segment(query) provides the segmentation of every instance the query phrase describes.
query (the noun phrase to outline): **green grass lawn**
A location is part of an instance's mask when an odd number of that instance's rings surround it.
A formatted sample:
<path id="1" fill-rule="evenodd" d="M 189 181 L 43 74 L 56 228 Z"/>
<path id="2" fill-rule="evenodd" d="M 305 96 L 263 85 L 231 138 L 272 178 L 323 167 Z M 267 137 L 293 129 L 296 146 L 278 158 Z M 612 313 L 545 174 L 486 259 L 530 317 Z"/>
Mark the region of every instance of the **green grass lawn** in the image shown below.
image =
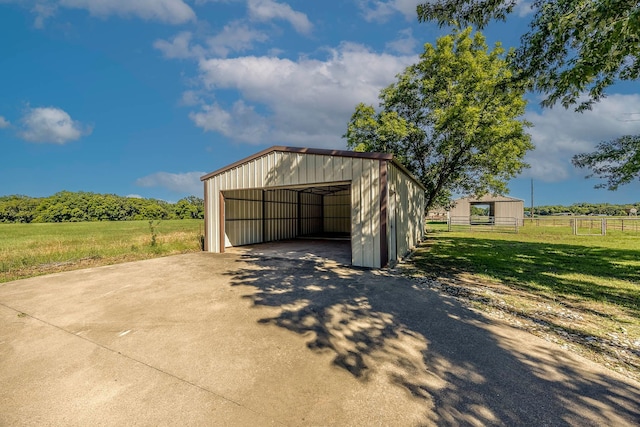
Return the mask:
<path id="1" fill-rule="evenodd" d="M 152 246 L 152 234 L 148 221 L 17 224 L 0 224 L 0 282 L 54 272 L 90 266 L 102 265 L 166 255 L 200 250 L 200 237 L 203 227 L 203 220 L 167 220 L 159 223 L 156 227 L 156 244 Z"/>
<path id="2" fill-rule="evenodd" d="M 561 331 L 584 343 L 592 343 L 594 338 L 611 343 L 614 348 L 609 348 L 612 358 L 618 350 L 629 350 L 632 361 L 625 366 L 640 373 L 640 235 L 611 232 L 604 236 L 573 236 L 569 227 L 523 227 L 518 234 L 464 231 L 446 232 L 442 224 L 428 225 L 431 230 L 426 239 L 413 256 L 413 262 L 419 273 L 451 285 L 467 287 L 471 292 L 470 304 L 482 310 L 490 311 L 500 307 L 521 319 L 544 325 L 547 331 Z"/>

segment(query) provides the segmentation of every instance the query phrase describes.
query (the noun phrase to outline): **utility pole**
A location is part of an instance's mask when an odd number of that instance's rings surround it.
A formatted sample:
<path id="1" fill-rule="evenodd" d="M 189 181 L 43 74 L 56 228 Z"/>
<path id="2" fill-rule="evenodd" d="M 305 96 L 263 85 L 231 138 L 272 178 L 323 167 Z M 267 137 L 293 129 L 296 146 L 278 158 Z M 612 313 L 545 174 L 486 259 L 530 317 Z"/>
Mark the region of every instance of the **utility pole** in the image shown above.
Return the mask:
<path id="1" fill-rule="evenodd" d="M 534 189 L 533 178 L 531 178 L 531 202 L 530 217 L 532 220 L 533 223 L 534 213 Z"/>

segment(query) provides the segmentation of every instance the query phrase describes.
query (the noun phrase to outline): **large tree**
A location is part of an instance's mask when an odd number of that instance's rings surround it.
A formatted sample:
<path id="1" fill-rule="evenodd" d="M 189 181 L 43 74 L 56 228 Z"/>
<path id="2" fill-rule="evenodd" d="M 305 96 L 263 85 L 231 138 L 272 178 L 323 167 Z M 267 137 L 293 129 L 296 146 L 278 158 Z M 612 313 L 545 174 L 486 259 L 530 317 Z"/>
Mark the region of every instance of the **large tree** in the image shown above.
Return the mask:
<path id="1" fill-rule="evenodd" d="M 506 193 L 506 183 L 527 165 L 522 161 L 527 151 L 533 148 L 526 130 L 528 124 L 522 117 L 526 105 L 524 84 L 514 79 L 504 57 L 504 50 L 498 45 L 490 52 L 482 35 L 467 28 L 437 40 L 436 46 L 427 43 L 419 61 L 398 75 L 398 81 L 380 92 L 380 111 L 369 105 L 359 104 L 351 118 L 345 135 L 349 147 L 359 151 L 375 151 L 392 153 L 425 184 L 427 208 L 447 201 L 452 192 L 479 194 L 487 192 Z"/>
<path id="2" fill-rule="evenodd" d="M 542 105 L 549 107 L 560 101 L 565 108 L 577 104 L 580 111 L 604 96 L 606 88 L 617 81 L 636 80 L 640 77 L 640 3 L 636 0 L 534 0 L 531 4 L 534 15 L 529 25 L 529 30 L 521 37 L 521 45 L 510 58 L 520 77 L 528 80 L 531 88 L 546 95 Z M 473 24 L 481 29 L 493 19 L 504 20 L 518 2 L 514 0 L 435 0 L 417 6 L 418 17 L 421 21 L 436 20 L 440 26 Z"/>
<path id="3" fill-rule="evenodd" d="M 566 108 L 575 106 L 577 111 L 583 111 L 606 95 L 605 90 L 615 82 L 639 80 L 640 76 L 640 2 L 636 0 L 535 0 L 530 4 L 534 14 L 528 29 L 521 38 L 521 45 L 510 57 L 511 65 L 518 71 L 517 76 L 527 82 L 529 89 L 542 93 L 545 97 L 542 102 L 543 106 L 550 107 L 559 102 Z M 592 174 L 608 180 L 610 184 L 597 186 L 615 190 L 618 186 L 632 181 L 634 177 L 640 177 L 640 148 L 637 143 L 640 136 L 622 138 L 599 145 L 596 152 L 580 154 L 572 158 L 575 165 L 592 169 Z M 441 26 L 473 24 L 483 29 L 492 19 L 505 20 L 518 2 L 514 0 L 434 0 L 418 6 L 417 10 L 420 21 L 434 20 Z"/>
<path id="4" fill-rule="evenodd" d="M 601 142 L 593 153 L 585 153 L 574 156 L 573 161 L 574 165 L 578 167 L 592 169 L 592 174 L 587 177 L 595 175 L 606 179 L 607 182 L 596 185 L 596 188 L 606 188 L 609 190 L 616 190 L 620 185 L 630 183 L 636 178 L 640 179 L 640 135 L 633 136 L 627 135 L 608 141 Z"/>

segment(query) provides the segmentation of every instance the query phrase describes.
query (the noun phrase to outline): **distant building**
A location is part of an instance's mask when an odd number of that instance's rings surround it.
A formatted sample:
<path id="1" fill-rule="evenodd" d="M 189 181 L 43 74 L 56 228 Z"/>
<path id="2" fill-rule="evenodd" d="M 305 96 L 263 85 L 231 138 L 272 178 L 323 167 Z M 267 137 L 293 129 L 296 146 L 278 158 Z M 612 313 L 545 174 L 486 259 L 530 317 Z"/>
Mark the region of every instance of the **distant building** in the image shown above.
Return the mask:
<path id="1" fill-rule="evenodd" d="M 427 213 L 427 218 L 431 220 L 446 220 L 448 217 L 448 213 L 449 213 L 448 209 L 444 208 L 440 206 L 433 206 Z"/>
<path id="2" fill-rule="evenodd" d="M 477 205 L 488 206 L 489 210 L 489 217 L 493 217 L 498 224 L 502 220 L 506 221 L 511 219 L 515 219 L 519 225 L 523 225 L 524 221 L 524 200 L 505 196 L 485 195 L 479 198 L 473 197 L 467 197 L 454 200 L 453 205 L 449 212 L 450 219 L 458 223 L 463 223 L 471 220 L 471 207 Z"/>

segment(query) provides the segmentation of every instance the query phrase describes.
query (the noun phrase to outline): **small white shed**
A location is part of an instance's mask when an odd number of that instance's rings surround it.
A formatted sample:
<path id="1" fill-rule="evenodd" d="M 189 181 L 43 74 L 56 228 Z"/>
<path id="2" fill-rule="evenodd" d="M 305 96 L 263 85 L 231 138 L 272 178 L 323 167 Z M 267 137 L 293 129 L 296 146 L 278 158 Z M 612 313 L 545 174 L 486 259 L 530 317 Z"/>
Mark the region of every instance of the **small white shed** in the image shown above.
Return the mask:
<path id="1" fill-rule="evenodd" d="M 424 187 L 391 154 L 274 146 L 204 176 L 205 222 L 205 250 L 211 252 L 224 252 L 225 247 L 244 245 L 316 235 L 343 235 L 351 239 L 351 265 L 376 268 L 383 267 L 405 255 L 422 240 L 424 231 Z"/>

